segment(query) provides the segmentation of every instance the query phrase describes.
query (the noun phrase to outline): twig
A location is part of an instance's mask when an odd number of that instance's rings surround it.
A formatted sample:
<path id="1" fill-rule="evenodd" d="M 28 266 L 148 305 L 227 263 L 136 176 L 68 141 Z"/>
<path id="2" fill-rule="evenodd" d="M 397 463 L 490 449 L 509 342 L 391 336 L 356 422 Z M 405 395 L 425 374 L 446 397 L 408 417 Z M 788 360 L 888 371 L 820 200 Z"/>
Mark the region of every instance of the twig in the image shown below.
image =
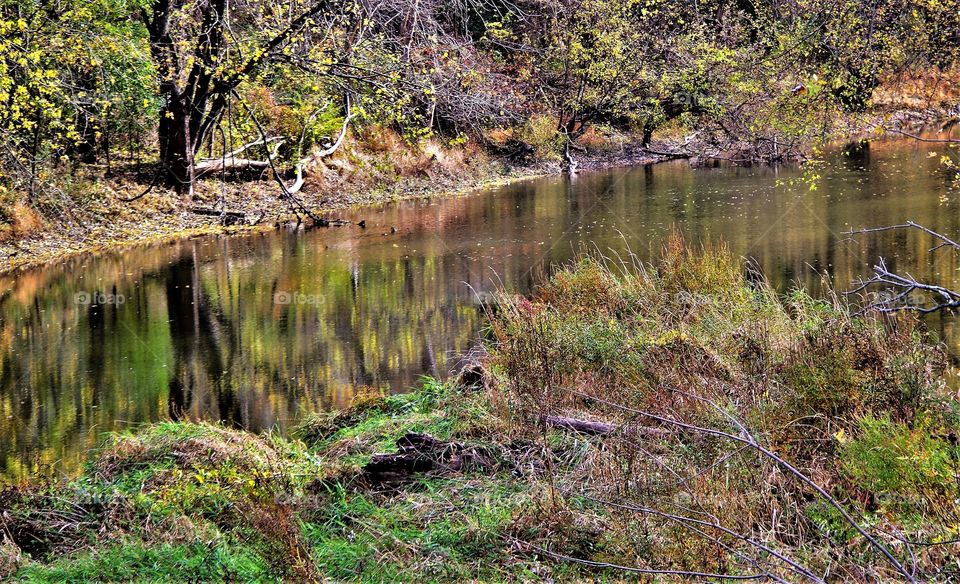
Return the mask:
<path id="1" fill-rule="evenodd" d="M 877 232 L 891 231 L 891 230 L 915 228 L 941 240 L 942 244 L 928 250 L 933 251 L 944 246 L 949 246 L 954 248 L 960 250 L 960 244 L 944 235 L 940 233 L 925 227 L 912 221 L 908 221 L 902 224 L 899 224 L 873 228 L 868 228 L 848 231 L 843 233 L 845 235 L 856 235 Z"/>
<path id="2" fill-rule="evenodd" d="M 733 537 L 741 540 L 753 546 L 762 551 L 766 552 L 787 564 L 794 571 L 820 584 L 825 583 L 821 578 L 799 564 L 766 545 L 747 536 L 734 531 L 719 524 L 698 519 L 669 513 L 650 508 L 604 500 L 579 493 L 579 497 L 607 506 L 658 516 L 684 525 L 691 524 L 716 529 Z"/>
<path id="3" fill-rule="evenodd" d="M 666 569 L 648 569 L 583 559 L 557 553 L 521 540 L 516 540 L 519 544 L 527 546 L 555 559 L 576 563 L 597 568 L 612 569 L 640 574 L 679 576 L 689 578 L 705 578 L 721 580 L 734 580 L 743 581 L 769 579 L 770 575 L 765 573 L 761 574 L 735 575 Z"/>
<path id="4" fill-rule="evenodd" d="M 915 579 L 896 557 L 881 543 L 872 536 L 863 528 L 859 524 L 840 503 L 815 482 L 785 460 L 755 441 L 752 436 L 743 437 L 719 430 L 690 424 L 626 406 L 573 390 L 565 390 L 573 395 L 651 419 L 686 430 L 728 439 L 747 445 L 778 464 L 813 489 L 831 505 L 839 511 L 845 520 L 873 547 L 882 553 L 897 570 L 911 582 L 915 582 Z"/>

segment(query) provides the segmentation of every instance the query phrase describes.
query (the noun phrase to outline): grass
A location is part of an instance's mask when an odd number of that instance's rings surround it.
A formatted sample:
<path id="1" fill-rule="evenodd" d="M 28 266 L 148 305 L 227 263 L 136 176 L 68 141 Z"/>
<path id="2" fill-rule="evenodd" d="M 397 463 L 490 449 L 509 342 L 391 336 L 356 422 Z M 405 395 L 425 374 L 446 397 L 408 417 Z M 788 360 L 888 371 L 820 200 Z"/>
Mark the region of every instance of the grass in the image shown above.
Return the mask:
<path id="1" fill-rule="evenodd" d="M 949 545 L 909 545 L 902 541 L 946 542 L 958 537 L 960 485 L 956 394 L 943 384 L 944 352 L 911 317 L 853 316 L 839 300 L 816 300 L 801 290 L 780 298 L 765 283 L 745 279 L 735 259 L 723 247 L 694 249 L 674 237 L 657 266 L 642 265 L 629 258 L 613 260 L 587 256 L 553 276 L 532 299 L 514 298 L 503 303 L 491 327 L 495 342 L 490 367 L 500 375 L 513 418 L 520 421 L 555 415 L 604 421 L 620 427 L 604 446 L 569 467 L 563 481 L 564 504 L 592 502 L 619 550 L 609 561 L 652 569 L 770 574 L 788 580 L 817 575 L 852 581 L 907 579 L 913 567 L 928 578 L 957 567 Z M 770 549 L 791 560 L 770 561 Z M 532 439 L 537 430 L 527 422 Z"/>
<path id="2" fill-rule="evenodd" d="M 469 388 L 428 379 L 412 393 L 363 400 L 347 410 L 306 419 L 294 437 L 258 436 L 205 424 L 159 424 L 109 438 L 77 479 L 67 484 L 27 485 L 1 493 L 0 571 L 18 581 L 167 580 L 188 573 L 203 581 L 483 581 L 621 579 L 638 576 L 670 580 L 700 574 L 762 577 L 784 581 L 869 581 L 946 580 L 957 567 L 960 406 L 943 381 L 944 352 L 911 317 L 853 317 L 839 301 L 813 299 L 801 290 L 783 297 L 741 271 L 739 262 L 721 247 L 693 249 L 674 239 L 656 266 L 589 256 L 559 270 L 530 298 L 503 294 L 489 321 L 485 383 Z M 376 453 L 395 452 L 397 440 L 412 431 L 471 447 L 485 459 L 481 465 L 416 474 L 398 484 L 370 483 L 363 470 Z M 601 437 L 544 426 L 544 415 L 605 422 L 614 429 Z"/>
<path id="3" fill-rule="evenodd" d="M 189 575 L 190 581 L 226 581 L 259 582 L 270 577 L 269 566 L 258 556 L 222 544 L 211 548 L 203 542 L 180 545 L 161 544 L 147 548 L 142 544 L 119 545 L 82 553 L 66 559 L 55 560 L 46 565 L 30 564 L 17 575 L 18 581 L 42 583 L 111 581 L 168 582 L 171 577 Z"/>

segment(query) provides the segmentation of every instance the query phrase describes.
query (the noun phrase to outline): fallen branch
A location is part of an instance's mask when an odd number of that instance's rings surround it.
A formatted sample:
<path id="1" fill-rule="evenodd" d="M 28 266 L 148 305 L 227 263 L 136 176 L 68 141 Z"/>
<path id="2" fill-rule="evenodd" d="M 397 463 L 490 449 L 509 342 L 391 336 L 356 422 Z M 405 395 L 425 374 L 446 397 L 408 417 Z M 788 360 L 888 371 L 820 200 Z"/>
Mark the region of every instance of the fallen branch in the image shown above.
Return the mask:
<path id="1" fill-rule="evenodd" d="M 610 434 L 616 430 L 616 426 L 604 423 L 556 416 L 543 415 L 540 422 L 548 426 L 577 432 L 590 435 L 603 436 Z"/>
<path id="2" fill-rule="evenodd" d="M 731 440 L 745 445 L 774 462 L 805 484 L 817 492 L 824 500 L 838 511 L 846 522 L 864 538 L 876 550 L 880 552 L 899 573 L 912 583 L 916 582 L 915 578 L 891 552 L 880 542 L 866 531 L 850 514 L 843 505 L 832 496 L 822 487 L 784 459 L 758 443 L 744 428 L 739 422 L 735 423 L 741 430 L 741 435 L 679 421 L 649 412 L 629 407 L 594 396 L 573 390 L 566 390 L 571 394 L 580 398 L 644 417 L 679 429 Z"/>
<path id="3" fill-rule="evenodd" d="M 694 154 L 686 152 L 672 152 L 655 150 L 644 146 L 643 151 L 653 155 L 666 157 L 670 159 L 686 159 L 695 156 Z"/>
<path id="4" fill-rule="evenodd" d="M 270 138 L 266 142 L 274 141 L 273 151 L 269 152 L 267 160 L 258 160 L 243 158 L 237 158 L 236 154 L 257 144 L 264 144 L 263 140 L 249 144 L 236 151 L 221 158 L 204 159 L 195 164 L 194 171 L 197 178 L 223 172 L 233 172 L 248 171 L 263 172 L 269 169 L 279 153 L 279 149 L 286 140 Z"/>
<path id="5" fill-rule="evenodd" d="M 604 500 L 580 493 L 574 495 L 602 505 L 660 517 L 679 524 L 684 527 L 695 526 L 714 529 L 742 541 L 783 562 L 793 571 L 819 584 L 824 584 L 824 580 L 812 572 L 812 571 L 767 545 L 750 537 L 725 527 L 717 523 L 686 516 L 669 513 L 648 507 Z"/>
<path id="6" fill-rule="evenodd" d="M 304 179 L 303 172 L 306 166 L 315 161 L 328 157 L 336 152 L 343 143 L 348 130 L 348 126 L 353 116 L 351 109 L 349 96 L 345 96 L 345 101 L 346 107 L 345 116 L 340 133 L 332 145 L 322 150 L 300 160 L 295 166 L 296 178 L 294 183 L 287 187 L 287 191 L 292 194 L 298 193 L 302 188 L 304 184 Z"/>
<path id="7" fill-rule="evenodd" d="M 925 138 L 918 135 L 912 134 L 899 129 L 883 126 L 884 131 L 904 136 L 918 141 L 932 143 L 946 143 L 953 144 L 960 143 L 960 140 L 956 139 L 939 139 Z"/>
<path id="8" fill-rule="evenodd" d="M 245 214 L 241 212 L 223 211 L 207 208 L 192 208 L 190 211 L 195 214 L 205 216 L 210 216 L 221 217 L 225 225 L 238 224 L 245 220 Z"/>
<path id="9" fill-rule="evenodd" d="M 874 310 L 884 313 L 890 313 L 902 311 L 912 311 L 925 314 L 943 310 L 960 308 L 960 293 L 938 285 L 928 284 L 915 280 L 911 275 L 903 276 L 890 272 L 886 266 L 885 261 L 882 257 L 878 264 L 873 267 L 875 275 L 867 280 L 860 279 L 855 288 L 845 293 L 847 295 L 857 294 L 873 286 L 883 286 L 901 290 L 897 294 L 870 304 L 865 310 Z M 910 296 L 917 291 L 926 292 L 935 298 L 940 297 L 939 301 L 935 300 L 932 306 L 924 306 L 910 302 Z"/>
<path id="10" fill-rule="evenodd" d="M 928 250 L 932 252 L 942 247 L 948 246 L 960 250 L 960 244 L 940 233 L 925 227 L 912 221 L 904 222 L 906 223 L 873 228 L 868 228 L 848 231 L 843 233 L 845 235 L 856 235 L 877 232 L 881 232 L 902 229 L 907 229 L 914 228 L 930 235 L 936 239 L 939 239 L 942 243 Z"/>
<path id="11" fill-rule="evenodd" d="M 518 543 L 536 550 L 545 555 L 554 559 L 571 562 L 591 567 L 615 570 L 638 574 L 677 576 L 685 578 L 701 578 L 717 580 L 727 580 L 744 581 L 769 579 L 770 575 L 765 573 L 759 574 L 735 575 L 666 569 L 658 569 L 640 568 L 604 562 L 599 562 L 560 554 L 529 543 L 517 540 Z"/>
<path id="12" fill-rule="evenodd" d="M 297 214 L 298 225 L 301 219 L 298 210 L 306 215 L 316 223 L 320 223 L 322 219 L 313 214 L 294 193 L 290 192 L 280 175 L 272 158 L 268 157 L 267 161 L 272 172 L 272 175 L 280 187 L 282 197 L 288 204 L 293 211 Z M 267 137 L 263 127 L 252 110 L 243 100 L 237 91 L 233 88 L 232 93 L 237 100 L 247 113 L 260 135 L 262 140 L 266 141 Z"/>
<path id="13" fill-rule="evenodd" d="M 881 258 L 873 268 L 874 274 L 871 278 L 858 280 L 854 288 L 846 292 L 845 295 L 854 295 L 875 287 L 884 288 L 894 291 L 869 304 L 863 311 L 874 310 L 884 313 L 890 313 L 902 311 L 912 311 L 924 314 L 944 310 L 960 308 L 960 292 L 938 285 L 921 282 L 909 274 L 902 275 L 891 272 L 887 267 L 885 259 Z M 915 229 L 927 234 L 941 242 L 927 251 L 932 252 L 947 247 L 960 252 L 960 243 L 938 232 L 911 221 L 905 223 L 875 228 L 869 228 L 845 232 L 846 236 L 905 229 Z M 923 299 L 910 298 L 916 291 L 934 299 L 928 306 Z"/>

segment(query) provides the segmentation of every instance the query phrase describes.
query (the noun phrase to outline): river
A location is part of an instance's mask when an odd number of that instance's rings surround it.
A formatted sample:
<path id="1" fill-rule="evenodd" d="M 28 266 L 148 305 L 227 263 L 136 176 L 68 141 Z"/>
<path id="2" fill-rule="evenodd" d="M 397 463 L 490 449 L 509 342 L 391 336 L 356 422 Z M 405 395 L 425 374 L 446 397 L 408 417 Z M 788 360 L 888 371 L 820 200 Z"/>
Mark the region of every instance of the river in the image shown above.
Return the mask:
<path id="1" fill-rule="evenodd" d="M 797 168 L 717 166 L 693 169 L 684 161 L 526 181 L 459 198 L 406 202 L 348 212 L 349 217 L 366 220 L 367 227 L 286 231 L 238 237 L 207 237 L 78 259 L 0 278 L 0 477 L 11 480 L 39 473 L 73 473 L 102 433 L 165 419 L 213 420 L 250 429 L 288 431 L 305 413 L 348 406 L 357 395 L 405 391 L 423 375 L 446 376 L 479 340 L 484 319 L 480 302 L 499 287 L 526 293 L 550 266 L 570 259 L 586 246 L 610 254 L 631 251 L 644 258 L 654 257 L 671 229 L 680 229 L 690 242 L 723 240 L 735 254 L 754 261 L 773 285 L 784 291 L 798 284 L 824 295 L 827 279 L 843 291 L 883 254 L 894 268 L 928 280 L 959 285 L 957 255 L 946 249 L 930 255 L 931 239 L 916 231 L 892 231 L 851 238 L 844 231 L 912 220 L 954 236 L 960 234 L 960 198 L 939 158 L 949 150 L 937 144 L 890 140 L 852 145 L 829 154 L 814 184 Z M 929 328 L 955 349 L 960 334 L 951 315 L 927 317 Z"/>

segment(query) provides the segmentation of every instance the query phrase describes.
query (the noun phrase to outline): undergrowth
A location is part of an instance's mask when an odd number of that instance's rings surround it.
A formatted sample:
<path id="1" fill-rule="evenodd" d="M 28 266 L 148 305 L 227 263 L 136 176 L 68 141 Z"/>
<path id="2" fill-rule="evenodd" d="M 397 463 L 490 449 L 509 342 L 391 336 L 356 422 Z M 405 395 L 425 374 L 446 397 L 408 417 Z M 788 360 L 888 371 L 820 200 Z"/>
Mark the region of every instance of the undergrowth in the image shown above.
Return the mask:
<path id="1" fill-rule="evenodd" d="M 852 316 L 840 301 L 814 299 L 801 290 L 781 297 L 756 277 L 745 278 L 738 261 L 721 247 L 693 249 L 675 238 L 655 266 L 588 256 L 559 270 L 530 298 L 503 294 L 490 318 L 483 384 L 429 381 L 408 394 L 369 398 L 344 411 L 312 416 L 289 438 L 254 435 L 207 424 L 164 423 L 108 438 L 78 478 L 65 484 L 26 484 L 0 493 L 0 575 L 18 581 L 421 581 L 657 578 L 666 580 L 734 576 L 776 581 L 864 581 L 949 580 L 957 570 L 960 490 L 957 398 L 943 383 L 944 352 L 911 317 Z M 467 444 L 484 464 L 411 474 L 398 484 L 372 483 L 365 471 L 377 453 L 391 453 L 408 433 L 428 434 L 452 449 Z M 577 433 L 550 421 L 556 418 L 605 424 L 603 432 Z"/>

